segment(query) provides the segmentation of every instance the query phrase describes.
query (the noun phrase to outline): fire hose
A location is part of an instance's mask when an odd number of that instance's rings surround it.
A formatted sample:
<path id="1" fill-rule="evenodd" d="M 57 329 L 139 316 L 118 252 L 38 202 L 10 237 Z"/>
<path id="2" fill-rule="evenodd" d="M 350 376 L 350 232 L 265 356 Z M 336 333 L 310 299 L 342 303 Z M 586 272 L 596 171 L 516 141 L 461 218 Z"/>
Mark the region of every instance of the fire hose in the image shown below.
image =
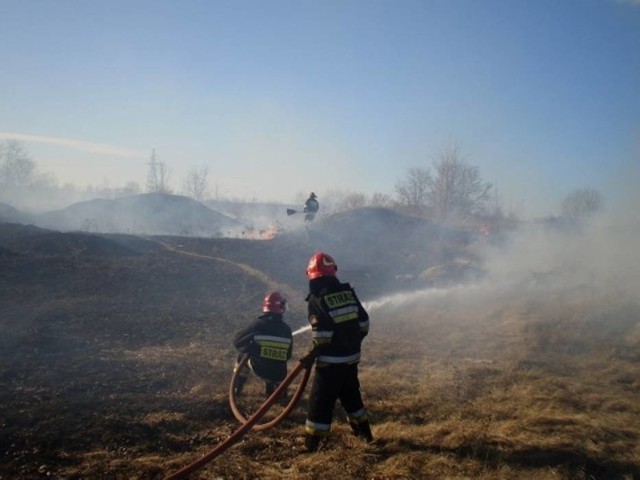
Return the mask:
<path id="1" fill-rule="evenodd" d="M 292 399 L 282 412 L 274 420 L 256 426 L 255 430 L 264 430 L 279 424 L 290 412 L 300 399 L 310 375 L 311 367 L 306 367 L 302 362 L 298 362 L 288 375 L 258 409 L 253 415 L 246 419 L 242 415 L 237 408 L 233 391 L 237 375 L 240 370 L 240 363 L 235 370 L 230 386 L 229 399 L 236 418 L 244 423 L 225 440 L 219 444 L 199 459 L 166 477 L 165 480 L 175 480 L 184 478 L 205 465 L 224 452 L 239 440 L 262 418 L 277 399 L 288 387 L 303 369 L 305 373 Z M 240 362 L 243 366 L 248 358 L 246 355 Z"/>
<path id="2" fill-rule="evenodd" d="M 253 431 L 262 431 L 276 426 L 286 418 L 297 404 L 302 396 L 310 374 L 311 369 L 306 369 L 301 382 L 295 392 L 291 399 L 279 415 L 271 421 L 260 424 L 254 424 Z M 241 370 L 244 368 L 248 361 L 249 355 L 244 355 L 234 370 L 230 384 L 229 393 L 229 402 L 233 413 L 237 420 L 243 423 L 247 423 L 247 418 L 243 415 L 238 406 L 234 389 Z"/>

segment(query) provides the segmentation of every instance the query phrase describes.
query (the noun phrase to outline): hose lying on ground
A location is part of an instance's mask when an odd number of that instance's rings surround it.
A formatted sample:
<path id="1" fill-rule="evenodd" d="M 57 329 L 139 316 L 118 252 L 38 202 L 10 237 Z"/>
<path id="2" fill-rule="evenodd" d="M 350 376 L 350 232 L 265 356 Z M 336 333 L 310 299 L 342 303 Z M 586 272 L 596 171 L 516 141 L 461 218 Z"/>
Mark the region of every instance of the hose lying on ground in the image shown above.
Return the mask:
<path id="1" fill-rule="evenodd" d="M 310 375 L 312 369 L 306 369 L 302 379 L 294 394 L 291 399 L 279 415 L 271 421 L 260 424 L 254 424 L 253 431 L 262 431 L 274 427 L 284 420 L 296 406 L 302 396 Z M 241 370 L 244 368 L 248 361 L 249 355 L 244 355 L 235 368 L 231 379 L 229 391 L 229 402 L 233 413 L 237 420 L 243 423 L 247 423 L 247 418 L 243 415 L 238 406 L 234 389 Z"/>
<path id="2" fill-rule="evenodd" d="M 184 478 L 195 471 L 199 469 L 221 454 L 238 441 L 262 418 L 277 399 L 287 388 L 302 370 L 305 370 L 305 375 L 293 398 L 297 400 L 303 391 L 309 376 L 311 368 L 305 368 L 302 362 L 298 362 L 296 365 L 282 382 L 253 415 L 246 420 L 242 425 L 225 440 L 203 456 L 185 467 L 166 477 L 165 480 L 175 480 Z M 291 408 L 289 412 L 296 404 L 290 401 Z M 263 424 L 263 428 L 269 428 L 264 426 L 268 424 Z M 278 420 L 282 414 L 275 419 Z"/>

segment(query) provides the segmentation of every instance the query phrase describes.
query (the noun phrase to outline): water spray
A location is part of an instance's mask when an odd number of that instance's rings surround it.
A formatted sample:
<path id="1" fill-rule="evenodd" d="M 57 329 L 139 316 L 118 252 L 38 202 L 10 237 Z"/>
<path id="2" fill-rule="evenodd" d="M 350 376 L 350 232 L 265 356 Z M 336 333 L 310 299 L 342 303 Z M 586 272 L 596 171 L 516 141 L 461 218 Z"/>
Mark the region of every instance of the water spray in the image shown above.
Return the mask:
<path id="1" fill-rule="evenodd" d="M 370 312 L 375 310 L 385 305 L 404 302 L 413 299 L 430 295 L 440 298 L 444 296 L 448 293 L 448 290 L 442 289 L 430 289 L 428 290 L 423 290 L 410 293 L 404 293 L 386 296 L 369 302 L 363 302 L 363 307 Z M 293 337 L 311 330 L 311 324 L 300 328 L 292 332 Z"/>
<path id="2" fill-rule="evenodd" d="M 299 335 L 300 334 L 311 330 L 311 325 L 307 325 L 298 329 L 293 332 L 292 333 L 293 336 Z"/>
<path id="3" fill-rule="evenodd" d="M 240 369 L 246 365 L 249 357 L 245 355 L 240 361 L 231 379 L 229 391 L 229 401 L 235 417 L 243 424 L 225 440 L 199 459 L 165 478 L 165 480 L 175 480 L 184 478 L 206 465 L 236 443 L 252 428 L 256 431 L 266 430 L 275 426 L 285 419 L 299 401 L 307 384 L 311 371 L 311 367 L 306 367 L 299 361 L 289 374 L 253 415 L 247 418 L 241 413 L 237 405 L 234 390 Z M 261 424 L 257 424 L 281 394 L 283 394 L 296 377 L 304 371 L 302 379 L 292 399 L 284 409 L 274 420 Z M 440 297 L 446 294 L 447 290 L 431 290 L 429 291 L 420 291 L 409 294 L 398 294 L 385 297 L 369 302 L 363 302 L 363 306 L 370 311 L 390 303 L 406 301 L 410 299 L 426 295 L 430 293 Z M 311 325 L 306 325 L 292 332 L 292 336 L 296 336 L 311 330 Z"/>

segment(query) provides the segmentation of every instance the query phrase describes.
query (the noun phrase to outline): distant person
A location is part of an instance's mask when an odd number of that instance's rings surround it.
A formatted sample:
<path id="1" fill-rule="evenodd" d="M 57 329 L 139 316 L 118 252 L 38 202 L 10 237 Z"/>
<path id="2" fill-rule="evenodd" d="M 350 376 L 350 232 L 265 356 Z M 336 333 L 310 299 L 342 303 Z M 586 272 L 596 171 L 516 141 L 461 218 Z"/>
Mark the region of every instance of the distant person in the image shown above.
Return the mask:
<path id="1" fill-rule="evenodd" d="M 315 216 L 319 209 L 319 203 L 316 195 L 314 192 L 310 192 L 309 196 L 305 202 L 303 211 L 305 214 L 304 218 L 305 222 L 311 222 L 314 220 Z"/>
<path id="2" fill-rule="evenodd" d="M 317 252 L 310 259 L 306 272 L 309 280 L 309 294 L 306 299 L 308 303 L 308 319 L 312 329 L 314 348 L 300 360 L 307 368 L 316 363 L 315 373 L 310 393 L 307 418 L 305 426 L 305 446 L 308 452 L 316 452 L 322 439 L 329 435 L 336 400 L 339 400 L 346 413 L 353 433 L 369 442 L 373 441 L 368 415 L 362 400 L 358 376 L 358 364 L 360 360 L 361 344 L 369 329 L 369 317 L 352 287 L 347 283 L 341 283 L 336 276 L 337 266 L 331 256 L 322 252 Z"/>
<path id="3" fill-rule="evenodd" d="M 238 332 L 234 339 L 234 346 L 240 353 L 236 366 L 245 354 L 249 355 L 248 366 L 255 374 L 265 382 L 265 394 L 268 398 L 286 377 L 287 373 L 287 361 L 291 358 L 293 342 L 291 328 L 284 322 L 283 317 L 286 310 L 287 302 L 281 293 L 274 291 L 265 296 L 262 306 L 262 314 L 245 328 Z M 234 393 L 239 395 L 248 379 L 248 369 L 244 369 L 239 373 L 236 383 Z"/>

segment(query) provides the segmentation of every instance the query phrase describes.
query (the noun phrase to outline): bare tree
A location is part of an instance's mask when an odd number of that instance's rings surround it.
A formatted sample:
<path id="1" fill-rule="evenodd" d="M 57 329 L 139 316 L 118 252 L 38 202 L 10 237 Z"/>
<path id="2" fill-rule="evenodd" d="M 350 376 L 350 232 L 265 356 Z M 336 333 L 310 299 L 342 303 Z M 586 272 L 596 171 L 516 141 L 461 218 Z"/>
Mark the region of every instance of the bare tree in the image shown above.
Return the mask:
<path id="1" fill-rule="evenodd" d="M 390 195 L 383 193 L 379 192 L 375 192 L 372 196 L 370 201 L 370 205 L 380 207 L 390 207 L 394 205 L 394 200 Z"/>
<path id="2" fill-rule="evenodd" d="M 424 168 L 414 167 L 407 170 L 405 177 L 395 185 L 395 192 L 398 198 L 400 204 L 418 209 L 422 209 L 427 205 L 428 193 L 431 187 L 433 179 L 429 170 Z"/>
<path id="3" fill-rule="evenodd" d="M 601 210 L 603 202 L 601 194 L 596 190 L 592 188 L 580 188 L 573 191 L 564 198 L 561 208 L 563 217 L 574 220 L 578 220 L 583 219 Z"/>
<path id="4" fill-rule="evenodd" d="M 347 194 L 343 200 L 341 206 L 341 210 L 352 210 L 358 208 L 364 207 L 366 204 L 366 196 L 361 193 L 353 192 Z"/>
<path id="5" fill-rule="evenodd" d="M 134 195 L 139 194 L 141 190 L 140 186 L 137 182 L 133 181 L 128 181 L 125 185 L 121 190 L 122 195 Z"/>
<path id="6" fill-rule="evenodd" d="M 317 199 L 320 205 L 320 211 L 326 214 L 324 215 L 337 213 L 344 210 L 346 199 L 350 192 L 340 189 L 330 189 L 324 192 L 318 192 L 318 197 Z M 307 197 L 305 196 L 303 200 L 298 203 L 304 203 Z"/>
<path id="7" fill-rule="evenodd" d="M 209 186 L 207 177 L 208 175 L 208 169 L 205 165 L 199 168 L 192 168 L 188 173 L 184 181 L 184 191 L 190 196 L 200 202 L 203 201 L 208 194 L 209 190 Z"/>
<path id="8" fill-rule="evenodd" d="M 428 204 L 434 216 L 441 219 L 454 215 L 464 217 L 483 212 L 491 196 L 491 184 L 482 180 L 478 168 L 470 165 L 460 158 L 459 149 L 455 146 L 446 148 L 434 164 L 435 175 L 430 185 L 428 197 Z"/>
<path id="9" fill-rule="evenodd" d="M 30 157 L 22 144 L 15 140 L 7 140 L 4 144 L 0 144 L 0 182 L 10 186 L 15 186 L 19 187 L 28 185 L 34 178 L 36 167 L 35 161 Z"/>

